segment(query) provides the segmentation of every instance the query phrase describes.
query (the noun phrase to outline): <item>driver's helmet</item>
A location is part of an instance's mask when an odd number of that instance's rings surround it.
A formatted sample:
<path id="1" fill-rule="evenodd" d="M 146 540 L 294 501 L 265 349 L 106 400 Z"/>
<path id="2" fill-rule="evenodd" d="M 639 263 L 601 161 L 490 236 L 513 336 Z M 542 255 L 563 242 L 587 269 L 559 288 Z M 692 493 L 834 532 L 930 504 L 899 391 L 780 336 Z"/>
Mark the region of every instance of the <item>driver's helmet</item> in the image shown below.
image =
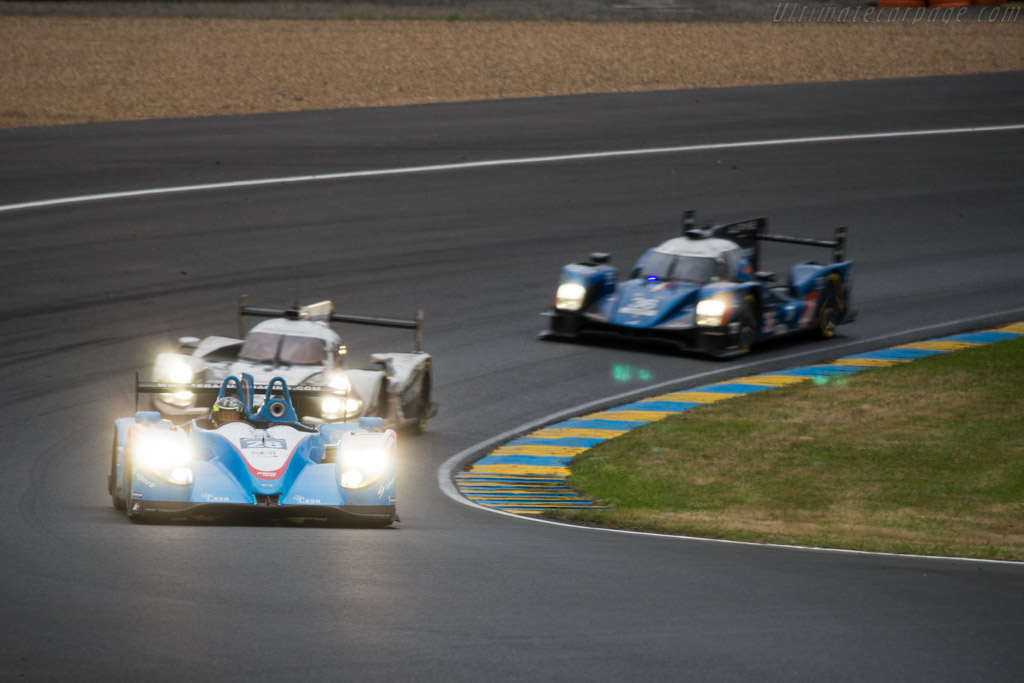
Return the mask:
<path id="1" fill-rule="evenodd" d="M 244 416 L 243 405 L 239 398 L 225 396 L 217 399 L 213 406 L 211 413 L 211 420 L 218 425 L 242 420 Z"/>

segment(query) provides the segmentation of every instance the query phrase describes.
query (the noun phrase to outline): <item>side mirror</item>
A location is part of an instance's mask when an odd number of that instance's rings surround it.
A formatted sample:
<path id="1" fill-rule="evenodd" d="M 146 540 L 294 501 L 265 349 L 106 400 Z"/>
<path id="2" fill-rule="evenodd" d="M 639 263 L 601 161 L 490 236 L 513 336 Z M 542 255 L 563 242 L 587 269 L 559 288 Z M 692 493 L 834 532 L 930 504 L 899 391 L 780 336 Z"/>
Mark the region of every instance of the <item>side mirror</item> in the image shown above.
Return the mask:
<path id="1" fill-rule="evenodd" d="M 185 336 L 178 339 L 179 352 L 186 350 L 192 350 L 196 348 L 200 341 L 199 338 L 191 336 Z"/>

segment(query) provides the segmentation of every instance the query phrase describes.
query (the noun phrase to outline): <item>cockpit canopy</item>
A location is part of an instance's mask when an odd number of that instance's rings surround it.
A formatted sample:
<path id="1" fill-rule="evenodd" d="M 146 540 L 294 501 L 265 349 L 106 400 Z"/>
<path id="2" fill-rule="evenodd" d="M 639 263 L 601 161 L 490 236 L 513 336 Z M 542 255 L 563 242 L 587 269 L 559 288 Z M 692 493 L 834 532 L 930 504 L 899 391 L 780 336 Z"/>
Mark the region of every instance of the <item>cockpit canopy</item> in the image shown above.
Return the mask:
<path id="1" fill-rule="evenodd" d="M 694 240 L 683 236 L 668 241 L 647 253 L 640 262 L 634 276 L 649 281 L 688 282 L 702 285 L 717 281 L 740 279 L 742 268 L 743 252 L 735 243 L 720 239 L 710 239 Z"/>

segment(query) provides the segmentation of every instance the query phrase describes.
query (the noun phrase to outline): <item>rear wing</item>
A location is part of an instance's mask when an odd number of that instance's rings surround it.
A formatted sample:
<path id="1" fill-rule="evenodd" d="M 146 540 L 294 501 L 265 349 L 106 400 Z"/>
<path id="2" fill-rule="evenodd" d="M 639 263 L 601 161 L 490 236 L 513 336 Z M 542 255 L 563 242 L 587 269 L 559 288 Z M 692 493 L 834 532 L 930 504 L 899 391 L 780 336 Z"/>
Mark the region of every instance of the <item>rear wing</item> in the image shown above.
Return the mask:
<path id="1" fill-rule="evenodd" d="M 694 211 L 688 211 L 684 214 L 683 227 L 683 234 L 693 239 L 716 237 L 727 239 L 736 242 L 743 250 L 755 271 L 760 269 L 760 242 L 777 242 L 829 248 L 833 249 L 833 261 L 838 263 L 845 260 L 847 233 L 847 227 L 838 227 L 835 231 L 835 238 L 831 240 L 806 238 L 782 235 L 775 235 L 767 233 L 768 219 L 763 217 L 727 224 L 695 227 Z"/>
<path id="2" fill-rule="evenodd" d="M 185 391 L 195 394 L 208 395 L 218 395 L 224 382 L 208 383 L 179 383 L 140 381 L 138 370 L 135 374 L 135 394 L 136 410 L 138 410 L 139 394 L 154 394 L 175 393 Z M 291 396 L 311 396 L 315 397 L 332 396 L 338 396 L 339 392 L 327 386 L 307 385 L 288 386 L 288 391 Z M 241 389 L 246 398 L 246 402 L 251 410 L 255 392 L 264 395 L 268 385 L 243 382 Z M 271 392 L 271 396 L 283 396 L 283 392 L 278 383 Z"/>
<path id="3" fill-rule="evenodd" d="M 239 337 L 245 337 L 245 316 L 276 318 L 281 317 L 293 320 L 307 320 L 317 322 L 333 322 L 359 324 L 393 328 L 410 329 L 415 330 L 415 352 L 422 352 L 422 331 L 424 316 L 423 310 L 417 311 L 416 318 L 412 320 L 360 316 L 335 313 L 332 302 L 327 300 L 306 306 L 298 306 L 288 309 L 279 309 L 249 306 L 246 295 L 241 295 L 239 303 Z"/>

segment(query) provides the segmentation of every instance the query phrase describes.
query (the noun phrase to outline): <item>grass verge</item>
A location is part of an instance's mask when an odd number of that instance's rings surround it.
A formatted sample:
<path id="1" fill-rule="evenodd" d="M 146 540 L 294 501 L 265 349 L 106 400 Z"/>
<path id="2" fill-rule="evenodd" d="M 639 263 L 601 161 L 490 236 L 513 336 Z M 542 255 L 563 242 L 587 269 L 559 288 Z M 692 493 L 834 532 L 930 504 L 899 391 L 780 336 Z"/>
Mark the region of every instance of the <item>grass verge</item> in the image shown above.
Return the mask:
<path id="1" fill-rule="evenodd" d="M 605 442 L 573 460 L 571 483 L 590 497 L 613 504 L 613 509 L 597 511 L 555 511 L 551 516 L 576 522 L 629 529 L 750 541 L 903 553 L 1024 561 L 1024 339 L 1016 339 L 833 380 L 821 385 L 800 384 L 702 406 Z"/>

